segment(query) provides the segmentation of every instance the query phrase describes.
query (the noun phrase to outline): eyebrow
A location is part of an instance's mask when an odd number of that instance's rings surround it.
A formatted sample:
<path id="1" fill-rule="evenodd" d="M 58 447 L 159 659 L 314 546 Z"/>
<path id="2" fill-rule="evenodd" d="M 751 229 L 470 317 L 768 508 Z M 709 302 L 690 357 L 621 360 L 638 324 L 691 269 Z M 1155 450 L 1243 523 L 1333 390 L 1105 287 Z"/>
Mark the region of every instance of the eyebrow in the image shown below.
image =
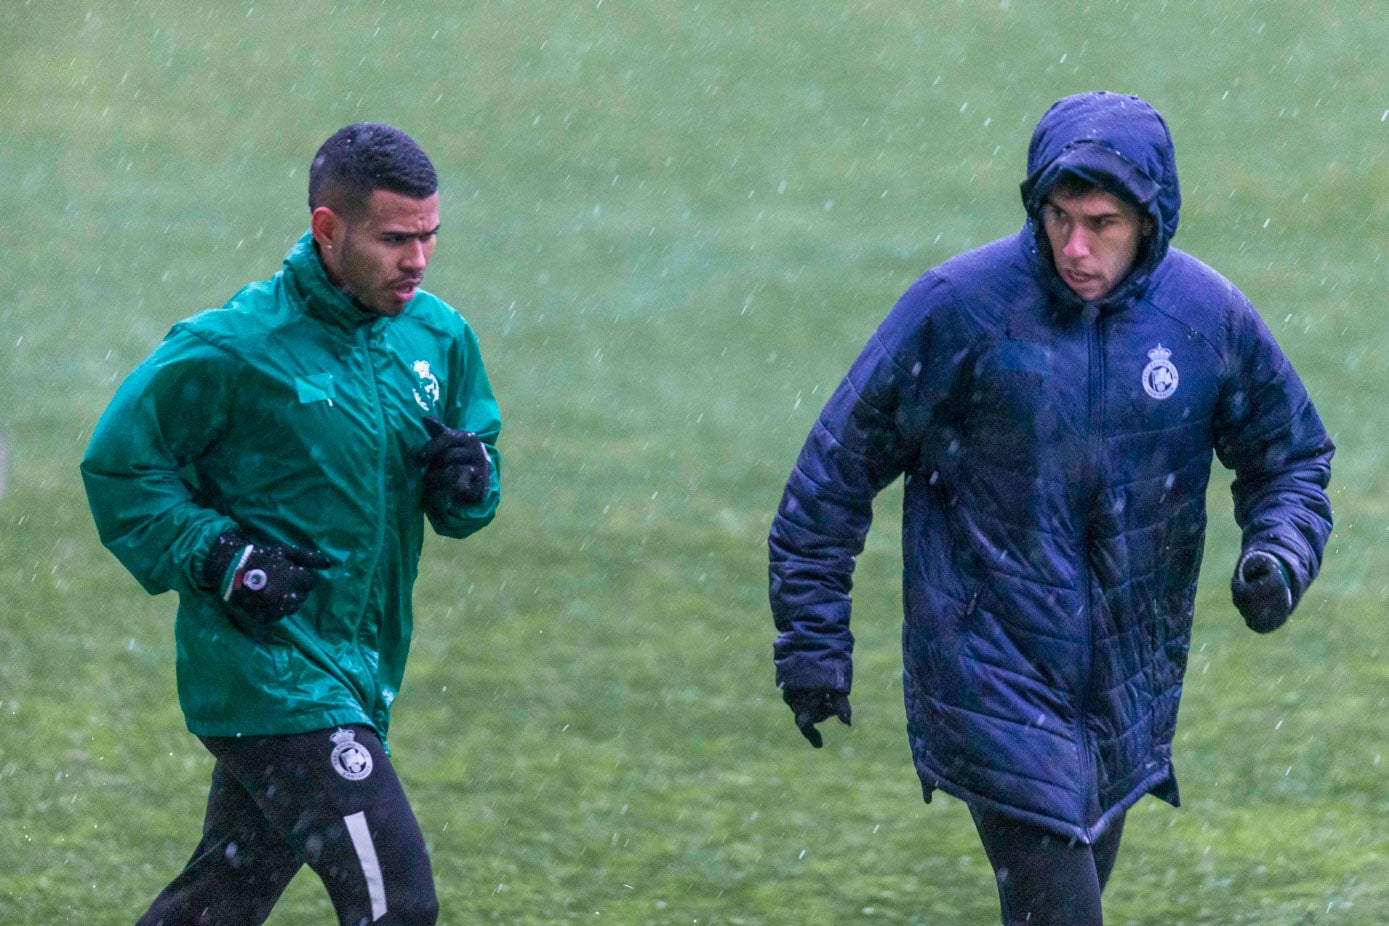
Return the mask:
<path id="1" fill-rule="evenodd" d="M 383 230 L 379 233 L 384 237 L 427 237 L 435 235 L 439 232 L 441 225 L 437 225 L 432 229 L 422 232 L 388 229 Z"/>
<path id="2" fill-rule="evenodd" d="M 1124 212 L 1117 210 L 1095 213 L 1078 213 L 1067 210 L 1050 198 L 1043 199 L 1043 206 L 1049 206 L 1054 209 L 1065 214 L 1078 216 L 1092 220 L 1119 217 L 1123 217 Z"/>

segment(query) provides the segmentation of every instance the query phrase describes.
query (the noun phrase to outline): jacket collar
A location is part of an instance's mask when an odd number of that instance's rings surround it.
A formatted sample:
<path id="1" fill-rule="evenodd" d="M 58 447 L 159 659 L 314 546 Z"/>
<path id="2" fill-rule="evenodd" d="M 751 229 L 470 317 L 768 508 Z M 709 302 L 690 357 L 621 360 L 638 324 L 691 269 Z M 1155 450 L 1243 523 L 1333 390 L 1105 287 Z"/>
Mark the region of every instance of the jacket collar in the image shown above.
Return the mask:
<path id="1" fill-rule="evenodd" d="M 311 232 L 306 232 L 296 243 L 284 259 L 284 276 L 292 292 L 304 307 L 306 313 L 327 326 L 351 333 L 362 327 L 387 322 L 386 318 L 361 307 L 330 281 L 317 251 Z"/>

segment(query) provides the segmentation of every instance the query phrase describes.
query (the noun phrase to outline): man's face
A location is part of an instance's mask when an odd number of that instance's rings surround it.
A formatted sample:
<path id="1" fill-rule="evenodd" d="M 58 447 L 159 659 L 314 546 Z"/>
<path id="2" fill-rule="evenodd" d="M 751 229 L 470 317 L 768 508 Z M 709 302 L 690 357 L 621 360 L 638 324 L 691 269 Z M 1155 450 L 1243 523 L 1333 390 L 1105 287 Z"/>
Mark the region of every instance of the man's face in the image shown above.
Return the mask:
<path id="1" fill-rule="evenodd" d="M 1109 294 L 1127 275 L 1133 264 L 1144 236 L 1151 230 L 1152 220 L 1138 213 L 1137 209 L 1110 193 L 1096 188 L 1083 193 L 1052 192 L 1046 197 L 1041 210 L 1042 221 L 1050 244 L 1055 268 L 1065 283 L 1085 301 L 1095 301 Z"/>
<path id="2" fill-rule="evenodd" d="M 419 200 L 384 190 L 376 190 L 370 196 L 364 214 L 350 220 L 322 206 L 313 211 L 313 230 L 323 264 L 331 281 L 366 309 L 383 316 L 397 316 L 415 294 L 434 251 L 439 224 L 438 194 Z"/>

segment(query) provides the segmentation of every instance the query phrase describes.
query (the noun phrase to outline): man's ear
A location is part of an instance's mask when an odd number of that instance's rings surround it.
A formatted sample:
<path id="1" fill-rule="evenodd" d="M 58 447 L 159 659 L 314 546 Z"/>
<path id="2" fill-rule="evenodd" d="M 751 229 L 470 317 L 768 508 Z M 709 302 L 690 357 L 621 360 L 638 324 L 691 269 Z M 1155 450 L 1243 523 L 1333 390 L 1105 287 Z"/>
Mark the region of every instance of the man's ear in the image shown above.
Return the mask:
<path id="1" fill-rule="evenodd" d="M 315 241 L 319 247 L 321 252 L 325 250 L 331 250 L 342 234 L 344 224 L 341 218 L 330 208 L 326 206 L 319 206 L 311 212 L 311 230 Z"/>

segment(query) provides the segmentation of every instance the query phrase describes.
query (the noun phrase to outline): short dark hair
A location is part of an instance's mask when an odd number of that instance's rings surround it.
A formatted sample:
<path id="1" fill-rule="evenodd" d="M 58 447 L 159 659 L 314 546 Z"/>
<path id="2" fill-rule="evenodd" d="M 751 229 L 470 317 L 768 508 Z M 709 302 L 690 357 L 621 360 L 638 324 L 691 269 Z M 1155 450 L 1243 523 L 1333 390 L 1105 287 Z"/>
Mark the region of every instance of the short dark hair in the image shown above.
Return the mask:
<path id="1" fill-rule="evenodd" d="M 1147 211 L 1143 205 L 1135 200 L 1133 194 L 1117 181 L 1102 175 L 1093 178 L 1087 175 L 1065 170 L 1045 191 L 1042 201 L 1054 194 L 1070 197 L 1082 197 L 1094 191 L 1107 193 L 1112 195 L 1136 209 L 1142 215 L 1146 215 Z"/>
<path id="2" fill-rule="evenodd" d="M 417 143 L 406 133 L 392 126 L 380 123 L 355 123 L 338 130 L 319 147 L 310 168 L 308 199 L 310 210 L 325 206 L 347 218 L 354 218 L 363 212 L 372 193 L 379 189 L 417 199 L 425 199 L 437 191 L 437 175 L 433 164 Z"/>
<path id="3" fill-rule="evenodd" d="M 1046 196 L 1057 194 L 1067 197 L 1073 197 L 1084 196 L 1094 191 L 1111 192 L 1103 185 L 1073 172 L 1064 172 L 1058 176 L 1054 183 L 1045 191 Z"/>

